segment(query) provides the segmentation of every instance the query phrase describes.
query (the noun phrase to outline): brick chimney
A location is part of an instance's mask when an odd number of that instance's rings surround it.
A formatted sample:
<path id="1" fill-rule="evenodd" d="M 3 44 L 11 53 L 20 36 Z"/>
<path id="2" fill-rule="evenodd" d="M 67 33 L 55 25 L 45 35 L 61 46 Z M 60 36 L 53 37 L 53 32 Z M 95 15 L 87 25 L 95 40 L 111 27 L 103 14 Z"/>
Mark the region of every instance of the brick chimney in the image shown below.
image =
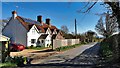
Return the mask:
<path id="1" fill-rule="evenodd" d="M 15 19 L 17 16 L 17 12 L 16 11 L 12 11 L 12 17 Z"/>
<path id="2" fill-rule="evenodd" d="M 50 25 L 50 19 L 48 17 L 46 20 L 46 25 L 47 23 L 50 27 L 51 23 Z"/>
<path id="3" fill-rule="evenodd" d="M 37 21 L 40 22 L 41 25 L 42 21 L 42 16 L 40 15 L 38 16 L 37 17 Z"/>

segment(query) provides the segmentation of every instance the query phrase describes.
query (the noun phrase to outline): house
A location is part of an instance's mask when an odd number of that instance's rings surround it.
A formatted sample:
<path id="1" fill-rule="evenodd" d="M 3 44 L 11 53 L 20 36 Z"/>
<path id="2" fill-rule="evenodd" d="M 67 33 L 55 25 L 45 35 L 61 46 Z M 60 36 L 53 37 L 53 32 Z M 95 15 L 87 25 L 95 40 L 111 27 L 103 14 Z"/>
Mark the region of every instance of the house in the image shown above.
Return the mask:
<path id="1" fill-rule="evenodd" d="M 55 35 L 60 34 L 58 33 L 59 29 L 52 25 L 51 26 L 50 20 L 51 19 L 47 18 L 45 24 L 42 20 L 42 16 L 37 16 L 37 21 L 32 20 L 30 19 L 24 18 L 20 16 L 18 16 L 16 11 L 13 11 L 12 14 L 12 16 L 9 21 L 6 25 L 2 31 L 3 33 L 3 35 L 10 37 L 11 44 L 12 43 L 19 43 L 29 47 L 30 46 L 43 46 L 47 47 L 47 46 L 51 45 L 52 41 L 52 35 L 57 34 Z"/>

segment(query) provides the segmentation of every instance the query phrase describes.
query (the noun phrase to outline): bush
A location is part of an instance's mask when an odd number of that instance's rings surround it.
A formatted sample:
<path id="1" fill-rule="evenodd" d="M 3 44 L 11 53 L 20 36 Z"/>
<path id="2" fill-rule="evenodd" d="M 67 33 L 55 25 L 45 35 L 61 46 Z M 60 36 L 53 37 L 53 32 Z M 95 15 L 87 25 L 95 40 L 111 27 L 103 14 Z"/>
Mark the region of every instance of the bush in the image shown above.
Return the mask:
<path id="1" fill-rule="evenodd" d="M 102 43 L 101 48 L 101 53 L 103 57 L 108 58 L 112 57 L 112 53 L 113 54 L 111 47 L 110 49 L 110 44 L 108 43 L 104 43 L 106 42 Z"/>
<path id="2" fill-rule="evenodd" d="M 22 56 L 15 56 L 12 61 L 15 63 L 19 66 L 23 66 L 24 64 L 24 57 Z"/>
<path id="3" fill-rule="evenodd" d="M 35 46 L 31 45 L 30 48 L 33 48 Z"/>
<path id="4" fill-rule="evenodd" d="M 109 37 L 105 39 L 102 41 L 101 40 L 100 47 L 101 45 L 100 50 L 101 56 L 105 57 L 106 59 L 113 58 L 113 56 L 115 49 L 115 45 L 116 47 L 115 43 L 115 39 L 113 39 L 117 36 L 113 36 Z"/>
<path id="5" fill-rule="evenodd" d="M 13 57 L 7 56 L 5 62 L 5 63 L 9 63 L 7 62 L 15 64 L 18 66 L 24 66 L 22 65 L 27 64 L 27 57 L 20 56 L 16 56 L 12 58 Z"/>

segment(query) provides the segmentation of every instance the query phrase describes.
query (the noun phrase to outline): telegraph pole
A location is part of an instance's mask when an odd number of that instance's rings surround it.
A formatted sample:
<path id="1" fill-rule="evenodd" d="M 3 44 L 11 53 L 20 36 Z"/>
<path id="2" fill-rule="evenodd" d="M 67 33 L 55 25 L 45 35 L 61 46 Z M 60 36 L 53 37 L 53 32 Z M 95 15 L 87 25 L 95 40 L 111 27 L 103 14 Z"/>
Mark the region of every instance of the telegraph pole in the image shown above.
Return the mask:
<path id="1" fill-rule="evenodd" d="M 77 29 L 76 18 L 75 20 L 75 36 L 77 40 Z"/>

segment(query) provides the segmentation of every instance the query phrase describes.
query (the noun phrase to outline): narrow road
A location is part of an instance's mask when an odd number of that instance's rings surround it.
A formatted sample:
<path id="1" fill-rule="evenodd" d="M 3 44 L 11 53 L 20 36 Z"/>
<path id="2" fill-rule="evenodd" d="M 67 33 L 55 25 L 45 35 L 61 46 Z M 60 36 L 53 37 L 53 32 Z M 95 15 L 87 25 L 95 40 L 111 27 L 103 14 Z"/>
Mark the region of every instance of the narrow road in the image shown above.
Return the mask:
<path id="1" fill-rule="evenodd" d="M 32 64 L 43 64 L 56 63 L 61 63 L 66 62 L 71 60 L 82 53 L 84 51 L 94 46 L 96 43 L 90 43 L 92 44 L 83 45 L 79 47 L 65 51 L 61 53 L 51 56 L 50 56 L 46 58 L 41 60 L 34 63 Z M 90 50 L 93 50 L 94 53 L 98 52 L 94 50 L 99 50 L 97 49 L 91 49 L 87 51 L 89 51 L 89 53 L 93 52 Z M 97 46 L 96 48 L 98 48 Z"/>
<path id="2" fill-rule="evenodd" d="M 31 67 L 40 68 L 38 67 L 43 68 L 93 68 L 97 63 L 99 59 L 98 52 L 99 54 L 99 43 L 93 43 L 89 44 L 83 45 L 82 46 L 72 49 L 62 52 L 62 53 L 50 56 L 45 59 L 41 59 L 41 60 L 30 65 L 23 67 L 26 68 L 33 68 Z"/>

